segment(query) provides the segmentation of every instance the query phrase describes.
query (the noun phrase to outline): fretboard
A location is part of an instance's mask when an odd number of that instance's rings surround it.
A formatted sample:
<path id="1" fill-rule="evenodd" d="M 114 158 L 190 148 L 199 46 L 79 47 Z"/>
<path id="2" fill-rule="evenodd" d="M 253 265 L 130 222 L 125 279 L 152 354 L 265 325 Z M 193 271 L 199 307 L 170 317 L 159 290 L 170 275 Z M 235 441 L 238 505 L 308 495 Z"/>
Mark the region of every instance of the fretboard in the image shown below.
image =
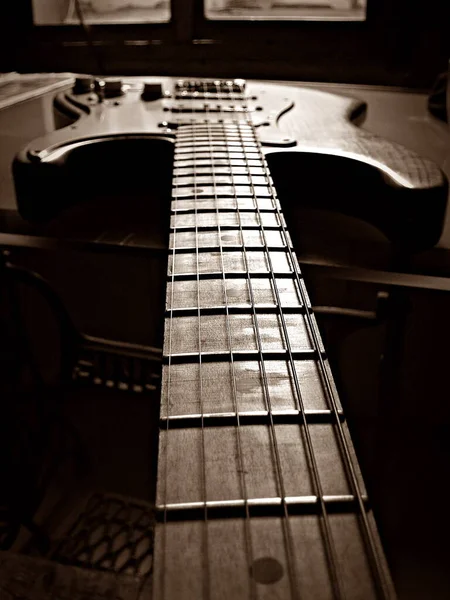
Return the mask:
<path id="1" fill-rule="evenodd" d="M 154 578 L 154 600 L 245 599 L 252 598 L 279 599 L 392 598 L 393 592 L 369 503 L 318 329 L 261 146 L 251 120 L 217 121 L 190 122 L 177 128 L 170 230 L 158 468 Z"/>

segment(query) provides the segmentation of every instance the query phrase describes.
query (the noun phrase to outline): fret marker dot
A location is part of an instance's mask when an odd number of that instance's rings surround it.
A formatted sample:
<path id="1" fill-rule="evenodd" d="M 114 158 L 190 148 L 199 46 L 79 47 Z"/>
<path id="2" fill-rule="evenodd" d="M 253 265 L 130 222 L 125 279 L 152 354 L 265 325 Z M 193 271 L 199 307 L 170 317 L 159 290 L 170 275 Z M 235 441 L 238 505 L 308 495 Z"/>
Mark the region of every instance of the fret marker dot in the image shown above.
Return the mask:
<path id="1" fill-rule="evenodd" d="M 283 576 L 284 572 L 281 563 L 277 560 L 271 557 L 263 557 L 254 561 L 250 569 L 251 575 L 257 583 L 266 584 L 266 585 L 278 582 Z"/>

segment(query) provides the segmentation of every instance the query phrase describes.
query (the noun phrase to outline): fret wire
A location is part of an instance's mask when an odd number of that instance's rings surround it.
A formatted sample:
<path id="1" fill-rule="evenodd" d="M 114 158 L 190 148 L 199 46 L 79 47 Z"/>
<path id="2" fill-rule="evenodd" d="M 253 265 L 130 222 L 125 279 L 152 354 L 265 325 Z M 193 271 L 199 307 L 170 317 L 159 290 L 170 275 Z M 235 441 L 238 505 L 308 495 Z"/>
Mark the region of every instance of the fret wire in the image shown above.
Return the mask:
<path id="1" fill-rule="evenodd" d="M 228 116 L 221 120 L 220 117 L 220 113 L 218 113 L 218 117 L 216 121 L 198 120 L 196 129 L 197 135 L 199 134 L 207 137 L 209 130 L 212 135 L 221 135 L 226 136 L 231 135 L 235 135 L 240 132 L 244 133 L 247 136 L 251 137 L 253 133 L 252 128 L 244 121 L 233 125 L 230 121 L 226 122 L 224 119 L 228 118 Z M 183 128 L 181 132 L 181 138 L 183 137 L 191 136 L 194 128 L 185 122 L 182 122 Z"/>
<path id="2" fill-rule="evenodd" d="M 207 167 L 212 166 L 211 163 L 217 167 L 223 166 L 224 163 L 228 164 L 225 158 L 215 157 L 214 154 L 212 159 L 204 152 L 202 158 L 196 158 L 197 167 Z M 183 168 L 185 169 L 193 167 L 193 160 L 187 159 L 180 160 L 174 159 L 174 168 L 177 169 Z M 249 159 L 248 161 L 250 168 L 255 168 L 263 170 L 263 163 L 258 159 Z M 231 166 L 241 168 L 246 166 L 243 158 L 231 159 Z"/>
<path id="3" fill-rule="evenodd" d="M 338 418 L 335 419 L 339 444 L 344 455 L 344 465 L 356 498 L 359 512 L 360 520 L 363 526 L 363 534 L 366 543 L 369 547 L 369 560 L 375 584 L 377 588 L 379 597 L 390 598 L 389 586 L 385 578 L 385 572 L 381 563 L 374 539 L 372 530 L 368 521 L 367 514 L 362 497 L 363 497 L 342 424 Z M 309 311 L 306 311 L 306 321 L 315 345 L 317 352 L 318 359 L 325 384 L 328 399 L 331 403 L 333 412 L 337 415 L 338 411 L 338 406 L 333 386 L 320 349 L 320 341 L 313 320 Z M 290 245 L 288 245 L 288 250 L 293 266 L 293 272 L 299 284 L 300 279 L 295 260 L 295 256 Z M 307 303 L 303 289 L 299 286 L 303 302 Z M 261 145 L 258 139 L 259 151 L 262 160 L 264 156 Z M 268 185 L 275 193 L 273 185 L 269 180 Z M 264 169 L 268 172 L 267 164 L 264 162 Z M 273 203 L 274 208 L 278 211 L 275 201 Z M 287 234 L 287 228 L 283 225 L 282 227 Z"/>
<path id="4" fill-rule="evenodd" d="M 211 151 L 224 154 L 228 153 L 246 156 L 251 155 L 256 158 L 258 157 L 257 146 L 247 150 L 244 145 L 240 148 L 236 147 L 227 148 L 225 144 L 222 146 L 213 146 Z M 204 148 L 200 147 L 198 149 L 193 147 L 188 151 L 183 147 L 175 150 L 175 155 L 178 160 L 180 156 L 188 154 L 192 154 L 193 155 L 197 154 L 208 153 L 208 148 L 206 145 Z"/>
<path id="5" fill-rule="evenodd" d="M 237 148 L 238 152 L 240 148 L 248 149 L 246 148 L 256 148 L 256 143 L 255 145 L 253 140 L 251 144 L 249 139 L 243 140 L 242 144 L 239 143 L 233 140 L 228 141 L 223 139 L 222 140 L 216 139 L 214 140 L 212 139 L 208 142 L 207 140 L 198 142 L 196 140 L 196 148 L 206 148 L 206 151 L 211 148 L 221 148 L 228 149 L 229 146 L 231 150 L 232 149 Z M 191 148 L 192 144 L 192 140 L 188 140 L 178 145 L 178 150 L 189 148 Z"/>
<path id="6" fill-rule="evenodd" d="M 222 315 L 230 314 L 239 315 L 248 313 L 248 302 L 240 302 L 238 303 L 234 303 L 227 309 L 227 304 L 218 304 L 210 305 L 206 304 L 202 307 L 202 311 L 209 315 Z M 277 305 L 265 302 L 263 303 L 258 303 L 255 307 L 255 311 L 257 314 L 268 315 L 278 315 L 278 310 Z M 174 313 L 178 316 L 191 316 L 197 311 L 197 307 L 192 305 L 174 308 L 171 308 L 172 313 Z M 304 306 L 285 306 L 284 310 L 286 314 L 295 315 L 300 314 L 304 315 L 306 310 Z M 270 280 L 271 291 L 273 292 L 272 282 Z M 219 271 L 219 277 L 223 276 Z"/>
<path id="7" fill-rule="evenodd" d="M 327 511 L 323 498 L 323 492 L 320 477 L 308 424 L 305 417 L 305 409 L 297 374 L 294 364 L 288 331 L 282 308 L 270 254 L 268 247 L 263 225 L 261 223 L 261 230 L 263 234 L 269 267 L 270 277 L 273 285 L 280 314 L 281 323 L 285 339 L 286 347 L 297 396 L 301 418 L 303 426 L 301 430 L 305 438 L 307 454 L 312 470 L 313 479 L 321 510 L 323 528 L 327 550 L 327 554 L 331 572 L 331 577 L 335 594 L 338 600 L 343 598 L 343 588 L 340 573 L 336 556 L 336 551 L 331 532 L 331 528 Z M 267 185 L 272 189 L 272 198 L 275 199 L 275 191 L 271 183 L 270 171 L 266 170 Z M 289 249 L 290 245 L 286 230 L 283 228 L 287 248 Z M 291 266 L 295 272 L 295 263 L 291 255 Z M 256 191 L 250 182 L 250 187 L 253 187 L 253 193 L 256 199 Z M 261 147 L 260 149 L 261 158 L 263 158 Z M 308 310 L 305 315 L 309 315 Z M 276 206 L 275 201 L 272 205 Z M 316 351 L 320 350 L 317 346 Z"/>
<path id="8" fill-rule="evenodd" d="M 219 140 L 230 139 L 233 141 L 237 141 L 238 137 L 236 130 L 228 130 L 221 128 L 219 123 L 218 128 L 214 128 L 214 125 L 208 124 L 212 126 L 207 125 L 203 128 L 199 125 L 197 128 L 197 141 Z M 192 134 L 188 131 L 183 130 L 177 138 L 182 143 L 192 141 Z M 251 130 L 249 130 L 245 138 L 253 141 Z M 208 110 L 206 112 L 208 115 Z"/>
<path id="9" fill-rule="evenodd" d="M 214 233 L 218 231 L 218 226 L 215 224 L 206 224 L 202 225 L 199 225 L 199 230 L 203 233 Z M 185 225 L 177 226 L 177 229 L 181 229 L 181 233 L 193 233 L 195 229 L 194 225 L 189 224 Z M 243 231 L 254 232 L 259 232 L 260 228 L 259 224 L 249 224 L 247 225 L 243 225 Z M 236 230 L 236 226 L 235 222 L 230 224 L 222 225 L 221 228 L 222 231 L 228 231 L 232 232 Z M 281 233 L 280 229 L 282 229 L 277 225 L 266 225 L 266 230 Z M 222 211 L 222 214 L 232 214 L 237 211 L 228 211 L 226 212 Z M 172 230 L 176 227 L 170 227 Z M 219 211 L 217 208 L 217 214 Z M 206 214 L 202 212 L 201 214 Z"/>
<path id="10" fill-rule="evenodd" d="M 203 246 L 198 249 L 200 254 L 206 254 L 218 251 L 218 246 L 213 245 L 211 246 Z M 223 247 L 224 253 L 238 252 L 245 245 L 244 244 L 240 245 L 228 245 Z M 181 247 L 177 249 L 178 255 L 187 254 L 191 254 L 194 249 L 193 247 Z M 265 254 L 261 249 L 261 246 L 251 246 L 246 246 L 246 250 L 256 253 Z M 275 253 L 284 253 L 284 248 L 279 247 L 275 246 L 268 246 L 268 251 Z"/>
<path id="11" fill-rule="evenodd" d="M 173 353 L 172 360 L 172 364 L 189 363 L 197 363 L 198 352 Z M 258 354 L 258 350 L 250 350 L 246 351 L 233 351 L 234 360 L 245 361 L 252 361 L 257 360 Z M 228 357 L 229 353 L 227 352 L 214 351 L 210 353 L 208 352 L 203 353 L 203 362 L 224 362 L 225 357 Z M 287 351 L 270 351 L 268 352 L 262 351 L 263 357 L 267 360 L 288 360 L 289 358 Z M 294 352 L 293 355 L 294 360 L 314 360 L 316 357 L 316 352 L 312 350 L 300 352 Z"/>
<path id="12" fill-rule="evenodd" d="M 205 233 L 213 233 L 219 231 L 219 226 L 212 224 L 214 225 L 205 225 L 199 226 L 199 231 Z M 242 228 L 243 231 L 256 232 L 260 231 L 260 225 L 243 225 Z M 183 233 L 191 233 L 195 231 L 195 225 L 189 225 L 181 228 Z M 225 225 L 221 226 L 221 230 L 226 231 L 236 231 L 236 225 L 232 224 L 230 225 Z M 279 232 L 281 228 L 278 226 L 270 225 L 264 228 L 268 231 Z M 274 246 L 270 249 L 273 251 L 278 246 Z M 228 211 L 231 213 L 232 211 Z"/>
<path id="13" fill-rule="evenodd" d="M 197 140 L 220 139 L 230 138 L 236 141 L 237 134 L 235 129 L 230 129 L 228 130 L 219 123 L 216 125 L 209 123 L 202 127 L 201 122 L 197 128 L 198 136 Z M 192 134 L 184 128 L 176 138 L 183 142 L 192 140 Z M 245 136 L 253 140 L 250 128 Z"/>
<path id="14" fill-rule="evenodd" d="M 223 258 L 220 225 L 220 216 L 216 203 L 216 211 L 218 227 L 218 235 L 220 247 L 220 253 L 222 272 L 223 289 L 224 293 L 226 313 L 225 317 L 230 354 L 230 374 L 232 389 L 233 402 L 237 417 L 236 439 L 240 478 L 241 489 L 245 505 L 245 534 L 246 554 L 248 565 L 249 574 L 253 563 L 253 550 L 249 508 L 248 503 L 248 495 L 245 472 L 242 449 L 241 428 L 237 398 L 236 377 L 233 353 L 233 345 L 229 314 L 229 307 L 227 291 L 227 283 L 225 275 L 225 268 Z M 256 598 L 257 594 L 256 589 L 256 583 L 253 577 L 250 576 L 250 594 L 251 598 Z M 214 161 L 212 159 L 212 170 L 214 182 L 214 190 L 216 193 L 215 180 Z"/>
<path id="15" fill-rule="evenodd" d="M 213 124 L 209 123 L 210 126 L 206 125 L 203 128 L 200 124 L 197 128 L 197 132 L 200 132 L 197 139 L 203 141 L 207 140 L 211 137 L 212 140 L 219 139 L 230 138 L 235 140 L 237 134 L 235 129 L 229 129 L 229 130 L 220 127 L 219 123 L 217 127 Z M 188 141 L 192 139 L 192 134 L 188 131 L 182 130 L 184 131 L 180 132 L 179 140 L 183 142 Z M 251 130 L 249 130 L 248 137 L 252 139 L 251 136 Z"/>
<path id="16" fill-rule="evenodd" d="M 293 543 L 290 531 L 288 507 L 285 500 L 286 494 L 282 472 L 281 462 L 273 419 L 269 388 L 263 353 L 262 352 L 262 340 L 259 328 L 258 318 L 255 309 L 255 303 L 253 290 L 246 247 L 244 242 L 242 248 L 243 251 L 244 261 L 248 275 L 247 281 L 250 298 L 250 303 L 252 307 L 254 328 L 259 359 L 263 382 L 264 395 L 269 414 L 270 428 L 274 451 L 278 484 L 283 505 L 283 532 L 285 540 L 291 596 L 294 600 L 298 597 L 295 576 L 296 571 L 293 556 Z M 238 208 L 237 213 L 240 230 L 243 242 L 243 237 L 240 212 Z M 237 194 L 233 175 L 232 177 L 234 192 L 237 205 Z M 257 205 L 257 200 L 254 194 L 254 198 L 255 208 Z M 253 133 L 256 140 L 256 135 L 253 128 Z"/>
<path id="17" fill-rule="evenodd" d="M 202 369 L 201 315 L 200 302 L 199 265 L 198 238 L 197 215 L 197 187 L 196 178 L 194 178 L 195 212 L 195 218 L 196 228 L 195 232 L 196 240 L 196 262 L 197 284 L 198 327 L 199 372 L 199 398 L 201 417 L 201 436 L 202 484 L 203 488 L 202 493 L 205 502 L 204 511 L 204 525 L 203 529 L 204 533 L 203 541 L 204 547 L 204 568 L 206 575 L 203 579 L 203 588 L 207 598 L 211 598 L 210 591 L 210 579 L 208 553 L 209 549 L 208 532 L 208 511 L 206 502 L 207 498 L 206 469 L 205 434 L 204 419 L 203 392 Z M 194 148 L 195 146 L 195 123 L 194 125 Z M 194 154 L 194 162 L 195 160 L 195 152 Z"/>

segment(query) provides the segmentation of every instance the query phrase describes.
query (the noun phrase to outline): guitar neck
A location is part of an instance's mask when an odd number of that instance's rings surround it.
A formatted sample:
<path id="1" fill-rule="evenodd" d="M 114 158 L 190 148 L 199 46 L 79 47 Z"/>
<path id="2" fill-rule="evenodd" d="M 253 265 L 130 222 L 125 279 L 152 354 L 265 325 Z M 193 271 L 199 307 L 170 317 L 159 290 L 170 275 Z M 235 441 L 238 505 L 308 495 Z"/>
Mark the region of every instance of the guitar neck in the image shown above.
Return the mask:
<path id="1" fill-rule="evenodd" d="M 322 599 L 339 598 L 390 598 L 394 595 L 367 496 L 310 303 L 255 127 L 246 112 L 238 118 L 192 119 L 177 127 L 173 184 L 165 326 L 163 381 L 160 418 L 153 599 L 182 600 L 218 598 Z"/>

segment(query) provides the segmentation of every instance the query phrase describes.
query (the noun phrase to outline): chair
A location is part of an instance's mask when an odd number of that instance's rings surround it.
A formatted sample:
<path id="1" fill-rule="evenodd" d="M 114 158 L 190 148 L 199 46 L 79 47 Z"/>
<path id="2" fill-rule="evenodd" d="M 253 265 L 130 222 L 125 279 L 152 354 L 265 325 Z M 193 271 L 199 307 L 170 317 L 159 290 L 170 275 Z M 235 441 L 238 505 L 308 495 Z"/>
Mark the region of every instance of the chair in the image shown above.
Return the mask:
<path id="1" fill-rule="evenodd" d="M 75 462 L 75 468 L 81 471 L 88 469 L 88 460 L 76 430 L 64 416 L 61 407 L 65 390 L 74 385 L 104 386 L 109 389 L 127 390 L 136 393 L 145 393 L 156 389 L 160 378 L 161 350 L 154 348 L 92 337 L 77 331 L 61 300 L 48 283 L 39 275 L 29 270 L 12 265 L 3 254 L 0 270 L 0 370 L 2 397 L 0 416 L 0 550 L 6 550 L 12 547 L 23 525 L 33 536 L 35 545 L 41 554 L 46 554 L 50 547 L 50 541 L 46 533 L 36 524 L 34 517 L 62 457 L 66 457 Z M 56 374 L 49 376 L 35 358 L 21 299 L 24 290 L 31 290 L 43 300 L 57 323 L 59 364 Z"/>

